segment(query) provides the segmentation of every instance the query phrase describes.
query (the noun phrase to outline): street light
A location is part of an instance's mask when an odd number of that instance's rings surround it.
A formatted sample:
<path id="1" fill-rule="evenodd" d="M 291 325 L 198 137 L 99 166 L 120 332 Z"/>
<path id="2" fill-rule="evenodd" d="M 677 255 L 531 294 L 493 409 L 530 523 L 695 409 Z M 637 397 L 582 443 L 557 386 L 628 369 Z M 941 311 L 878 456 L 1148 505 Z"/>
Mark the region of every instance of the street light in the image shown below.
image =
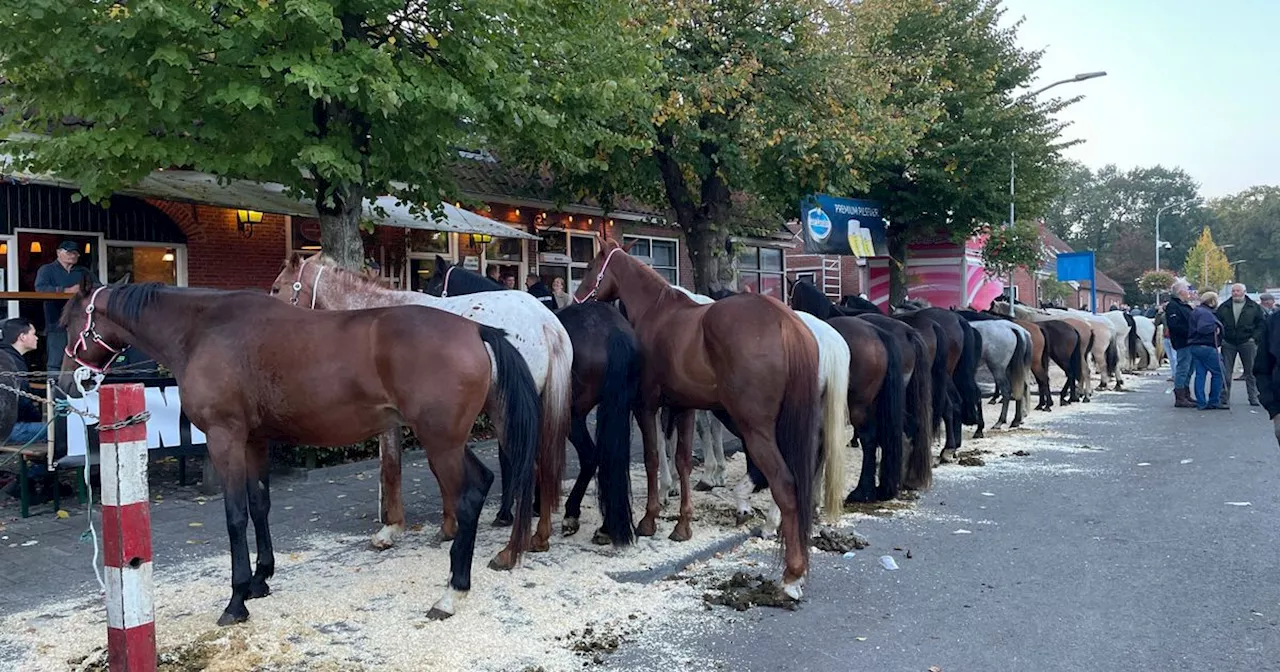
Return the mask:
<path id="1" fill-rule="evenodd" d="M 1160 217 L 1163 212 L 1170 209 L 1179 207 L 1200 200 L 1197 198 L 1192 198 L 1176 203 L 1167 205 L 1158 209 L 1155 223 L 1155 270 L 1160 271 L 1160 254 L 1161 248 L 1171 249 L 1173 247 L 1169 243 L 1160 239 Z"/>
<path id="2" fill-rule="evenodd" d="M 1086 81 L 1087 80 L 1107 76 L 1106 71 L 1096 71 L 1092 72 L 1080 73 L 1072 77 L 1054 82 L 1022 96 L 1010 103 L 1007 107 L 1012 107 L 1027 98 L 1032 98 L 1050 89 L 1063 84 Z M 1008 227 L 1013 228 L 1015 221 L 1015 191 L 1016 155 L 1011 151 L 1010 174 L 1010 202 Z M 1013 276 L 1011 272 L 1009 279 L 1009 297 L 1012 304 L 1013 298 Z"/>

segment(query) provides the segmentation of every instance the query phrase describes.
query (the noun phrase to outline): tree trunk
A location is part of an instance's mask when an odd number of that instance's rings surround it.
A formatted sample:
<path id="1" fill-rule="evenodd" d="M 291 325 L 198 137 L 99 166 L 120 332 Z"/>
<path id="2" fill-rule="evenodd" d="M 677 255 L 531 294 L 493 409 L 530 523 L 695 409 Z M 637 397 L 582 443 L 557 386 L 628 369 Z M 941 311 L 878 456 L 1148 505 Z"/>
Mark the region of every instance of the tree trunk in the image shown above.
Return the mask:
<path id="1" fill-rule="evenodd" d="M 701 220 L 689 224 L 681 223 L 686 235 L 686 242 L 693 270 L 694 290 L 698 293 L 706 295 L 721 289 L 737 290 L 737 278 L 735 258 L 728 251 L 729 236 L 724 232 L 724 226 L 713 226 L 709 221 Z"/>
<path id="2" fill-rule="evenodd" d="M 321 230 L 321 245 L 326 255 L 334 259 L 339 266 L 355 270 L 361 269 L 364 264 L 364 247 L 359 228 L 363 215 L 363 187 L 356 185 L 344 185 L 333 188 L 332 203 L 326 203 L 322 194 L 317 194 L 317 201 L 319 205 Z"/>
<path id="3" fill-rule="evenodd" d="M 889 272 L 890 277 L 889 292 L 889 306 L 895 306 L 901 303 L 907 296 L 907 277 L 908 239 L 904 226 L 890 226 L 888 230 Z"/>

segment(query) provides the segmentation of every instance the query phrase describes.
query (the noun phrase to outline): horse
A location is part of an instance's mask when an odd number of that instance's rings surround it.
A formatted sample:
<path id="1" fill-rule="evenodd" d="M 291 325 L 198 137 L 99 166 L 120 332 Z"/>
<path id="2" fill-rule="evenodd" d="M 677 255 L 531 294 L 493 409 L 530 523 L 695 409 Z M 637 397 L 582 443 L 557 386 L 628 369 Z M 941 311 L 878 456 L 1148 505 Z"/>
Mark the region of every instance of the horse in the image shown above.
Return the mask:
<path id="1" fill-rule="evenodd" d="M 630 486 L 631 442 L 631 415 L 636 412 L 637 387 L 642 363 L 634 330 L 618 310 L 608 304 L 594 302 L 566 307 L 555 314 L 572 343 L 572 397 L 569 439 L 578 455 L 579 473 L 567 499 L 561 527 L 563 536 L 571 536 L 580 530 L 581 504 L 591 480 L 596 477 L 603 525 L 593 536 L 593 542 L 624 546 L 635 540 Z M 437 256 L 435 271 L 425 287 L 426 294 L 434 296 L 465 297 L 468 303 L 482 303 L 491 296 L 521 293 L 508 291 L 504 286 L 476 272 L 454 265 Z M 587 418 L 592 408 L 597 410 L 596 434 L 593 440 L 587 425 Z M 542 305 L 538 304 L 538 318 L 550 314 Z"/>
<path id="2" fill-rule="evenodd" d="M 1133 322 L 1133 329 L 1136 335 L 1135 339 L 1139 352 L 1137 365 L 1138 370 L 1152 370 L 1159 367 L 1161 351 L 1157 345 L 1158 341 L 1154 319 L 1140 315 L 1136 315 L 1131 318 Z"/>
<path id="3" fill-rule="evenodd" d="M 934 416 L 946 393 L 947 377 L 945 356 L 938 357 L 936 325 L 923 333 L 902 321 L 884 315 L 870 302 L 854 297 L 858 304 L 837 306 L 815 286 L 804 279 L 790 284 L 790 306 L 802 314 L 808 313 L 824 319 L 842 316 L 851 316 L 868 321 L 892 336 L 900 355 L 902 377 L 906 387 L 906 413 L 904 417 L 904 432 L 912 440 L 904 461 L 906 466 L 902 486 L 912 490 L 924 490 L 931 484 L 932 458 L 930 452 L 936 430 L 942 418 Z M 860 479 L 860 491 L 866 494 L 871 486 Z"/>
<path id="4" fill-rule="evenodd" d="M 995 382 L 993 402 L 998 398 L 1002 403 L 1001 414 L 992 428 L 996 429 L 1008 422 L 1008 408 L 1011 400 L 1015 402 L 1014 420 L 1009 424 L 1010 428 L 1021 426 L 1024 415 L 1024 407 L 1027 391 L 1027 375 L 1031 367 L 1032 351 L 1031 336 L 1025 328 L 1008 321 L 973 310 L 956 310 L 974 329 L 981 333 L 983 346 L 982 357 Z M 978 429 L 973 438 L 982 438 L 982 428 Z"/>
<path id="5" fill-rule="evenodd" d="M 286 260 L 269 293 L 291 304 L 326 310 L 349 310 L 406 305 L 419 305 L 439 309 L 504 331 L 508 340 L 524 358 L 542 397 L 542 423 L 537 464 L 541 514 L 531 549 L 545 552 L 549 547 L 551 508 L 558 501 L 560 481 L 563 468 L 565 438 L 568 432 L 573 351 L 568 334 L 551 313 L 526 292 L 501 292 L 478 299 L 438 298 L 417 292 L 392 290 L 374 277 L 342 268 L 323 253 L 304 259 L 296 254 Z M 381 438 L 381 495 L 384 505 L 394 502 L 389 518 L 374 538 L 373 545 L 381 549 L 390 548 L 403 533 L 404 516 L 399 495 L 401 487 L 401 434 L 397 428 Z M 502 491 L 495 526 L 511 524 L 510 464 L 504 447 L 499 452 Z M 441 539 L 452 540 L 456 524 L 451 505 L 446 500 L 441 531 Z M 490 418 L 498 418 L 496 406 L 490 409 Z M 505 437 L 498 432 L 499 444 L 505 446 Z M 513 529 L 509 549 L 519 532 Z"/>
<path id="6" fill-rule="evenodd" d="M 1039 402 L 1035 410 L 1051 411 L 1054 404 L 1050 381 L 1049 364 L 1056 361 L 1068 376 L 1061 393 L 1060 402 L 1064 405 L 1078 400 L 1078 394 L 1075 390 L 1075 383 L 1079 373 L 1079 337 L 1070 326 L 1060 322 L 1036 323 L 1032 321 L 1015 319 L 1000 312 L 994 301 L 984 313 L 1014 323 L 1028 331 L 1032 340 L 1032 359 L 1031 372 L 1037 383 Z"/>
<path id="7" fill-rule="evenodd" d="M 1060 394 L 1060 399 L 1067 399 L 1070 391 L 1070 400 L 1078 399 L 1085 403 L 1091 402 L 1092 382 L 1089 366 L 1089 353 L 1093 350 L 1095 334 L 1092 326 L 1085 321 L 1071 317 L 1049 314 L 1046 309 L 1035 310 L 1019 303 L 994 302 L 991 309 L 998 315 L 1012 313 L 1015 319 L 1032 322 L 1055 333 L 1053 341 L 1055 346 L 1051 356 L 1067 375 L 1068 379 Z M 1061 344 L 1075 345 L 1068 353 Z M 1068 331 L 1075 334 L 1074 340 Z"/>
<path id="8" fill-rule="evenodd" d="M 946 430 L 944 446 L 940 454 L 940 462 L 951 462 L 962 445 L 961 425 L 978 426 L 977 433 L 982 432 L 985 426 L 981 405 L 981 394 L 975 379 L 977 366 L 980 362 L 983 349 L 982 336 L 965 320 L 951 311 L 927 306 L 920 302 L 904 301 L 892 314 L 922 332 L 936 324 L 946 341 L 948 376 Z"/>
<path id="9" fill-rule="evenodd" d="M 663 406 L 672 407 L 679 436 L 677 467 L 681 484 L 680 513 L 671 538 L 678 541 L 690 540 L 693 509 L 689 479 L 695 409 L 722 411 L 743 438 L 746 452 L 766 478 L 781 515 L 780 529 L 785 562 L 782 590 L 791 599 L 800 600 L 809 563 L 810 536 L 814 518 L 814 482 L 819 468 L 825 468 L 827 493 L 839 487 L 844 477 L 841 451 L 823 456 L 818 441 L 820 415 L 818 346 L 810 331 L 787 307 L 775 299 L 757 294 L 742 294 L 702 306 L 672 288 L 655 270 L 629 254 L 628 247 L 607 239 L 575 292 L 575 302 L 621 299 L 637 335 L 644 360 L 640 390 L 640 430 L 644 444 L 648 492 L 645 513 L 636 531 L 642 537 L 656 534 L 658 513 L 656 412 Z M 823 499 L 829 514 L 838 515 L 840 511 L 829 497 Z"/>
<path id="10" fill-rule="evenodd" d="M 65 350 L 58 384 L 74 396 L 80 396 L 72 378 L 76 365 L 104 373 L 119 352 L 134 345 L 171 370 L 182 391 L 182 411 L 207 437 L 207 452 L 222 482 L 232 565 L 232 597 L 217 623 L 224 626 L 248 620 L 247 600 L 267 596 L 275 564 L 269 527 L 268 440 L 324 446 L 348 445 L 406 424 L 419 436 L 444 498 L 456 510 L 457 534 L 451 545 L 449 587 L 427 616 L 447 619 L 470 588 L 470 573 L 480 512 L 494 476 L 466 444 L 473 423 L 496 390 L 513 471 L 516 537 L 509 554 L 514 563 L 526 549 L 532 521 L 533 475 L 541 408 L 529 367 L 501 331 L 436 309 L 408 306 L 352 311 L 311 311 L 292 306 L 260 292 L 175 288 L 156 283 L 91 287 L 87 278 L 63 308 L 62 323 L 75 338 Z M 246 532 L 252 518 L 257 544 L 257 568 L 251 574 Z M 423 343 L 432 343 L 434 356 L 425 356 Z"/>
<path id="11" fill-rule="evenodd" d="M 1108 389 L 1108 380 L 1114 380 L 1117 391 L 1123 389 L 1123 381 L 1119 363 L 1120 359 L 1117 326 L 1116 322 L 1110 318 L 1078 310 L 1050 308 L 1045 310 L 1051 316 L 1075 318 L 1087 324 L 1093 333 L 1091 355 L 1100 375 L 1099 389 L 1104 390 Z M 1122 316 L 1119 321 L 1124 322 Z"/>

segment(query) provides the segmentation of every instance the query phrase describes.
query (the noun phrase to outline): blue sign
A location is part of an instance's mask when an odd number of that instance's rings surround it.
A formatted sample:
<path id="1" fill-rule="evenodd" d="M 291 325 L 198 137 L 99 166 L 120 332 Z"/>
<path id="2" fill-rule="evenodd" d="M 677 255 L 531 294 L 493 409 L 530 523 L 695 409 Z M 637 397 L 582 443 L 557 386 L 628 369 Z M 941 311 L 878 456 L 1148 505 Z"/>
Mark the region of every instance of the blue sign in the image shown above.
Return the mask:
<path id="1" fill-rule="evenodd" d="M 886 223 L 882 215 L 882 206 L 878 201 L 840 198 L 817 193 L 801 202 L 801 232 L 804 242 L 804 251 L 809 254 L 840 255 L 860 257 L 888 256 L 888 247 Z"/>
<path id="2" fill-rule="evenodd" d="M 1056 272 L 1059 282 L 1078 281 L 1087 281 L 1090 285 L 1090 311 L 1097 314 L 1096 272 L 1094 251 L 1085 251 L 1083 252 L 1059 253 L 1056 259 Z"/>

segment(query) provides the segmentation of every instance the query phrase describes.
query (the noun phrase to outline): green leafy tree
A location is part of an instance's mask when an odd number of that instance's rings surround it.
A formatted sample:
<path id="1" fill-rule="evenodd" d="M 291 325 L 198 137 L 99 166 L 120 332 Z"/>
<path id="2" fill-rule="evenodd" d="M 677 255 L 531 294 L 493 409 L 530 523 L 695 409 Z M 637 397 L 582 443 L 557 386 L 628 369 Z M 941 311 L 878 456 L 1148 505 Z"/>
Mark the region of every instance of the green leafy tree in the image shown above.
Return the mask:
<path id="1" fill-rule="evenodd" d="M 1198 283 L 1198 290 L 1202 293 L 1206 291 L 1217 291 L 1226 283 L 1232 279 L 1232 268 L 1224 251 L 1214 240 L 1210 228 L 1205 226 L 1195 245 L 1188 251 L 1184 265 L 1184 273 L 1191 282 Z"/>
<path id="2" fill-rule="evenodd" d="M 1052 275 L 1040 281 L 1040 296 L 1042 301 L 1060 305 L 1073 295 L 1074 290 L 1070 284 L 1057 280 L 1056 275 Z"/>
<path id="3" fill-rule="evenodd" d="M 1162 294 L 1167 294 L 1170 290 L 1176 278 L 1173 272 L 1163 269 L 1158 271 L 1154 270 L 1150 270 L 1144 273 L 1137 281 L 1138 289 L 1145 294 L 1153 297 Z"/>
<path id="4" fill-rule="evenodd" d="M 1019 269 L 1035 270 L 1039 268 L 1045 258 L 1038 225 L 1018 221 L 1013 227 L 991 227 L 982 251 L 984 267 L 990 273 L 997 277 L 1007 277 Z"/>
<path id="5" fill-rule="evenodd" d="M 538 150 L 559 161 L 592 156 L 581 148 L 633 143 L 605 125 L 612 109 L 644 102 L 645 80 L 655 65 L 651 53 L 636 46 L 636 26 L 627 3 L 556 0 L 455 0 L 446 4 L 421 0 L 152 0 L 114 4 L 89 0 L 0 0 L 0 72 L 6 80 L 0 97 L 6 130 L 30 132 L 5 144 L 20 168 L 54 172 L 78 183 L 90 198 L 101 198 L 159 168 L 192 168 L 224 176 L 284 183 L 296 195 L 314 198 L 320 211 L 323 248 L 345 265 L 356 266 L 364 261 L 359 229 L 365 198 L 390 193 L 413 205 L 435 207 L 456 189 L 449 174 L 460 147 L 500 150 L 509 144 Z"/>
<path id="6" fill-rule="evenodd" d="M 1039 215 L 1060 183 L 1060 151 L 1068 144 L 1058 138 L 1064 125 L 1052 117 L 1076 99 L 1029 100 L 1018 96 L 1037 81 L 1040 53 L 1019 48 L 1016 38 L 1017 23 L 1005 28 L 1000 23 L 1003 12 L 997 0 L 904 0 L 894 3 L 901 16 L 876 43 L 875 57 L 929 63 L 919 77 L 899 81 L 885 100 L 892 109 L 934 104 L 935 114 L 922 137 L 905 154 L 878 161 L 867 171 L 870 196 L 884 203 L 891 225 L 889 231 L 890 253 L 899 268 L 891 276 L 891 301 L 897 301 L 904 295 L 902 269 L 910 242 L 943 236 L 959 243 L 991 224 L 1007 220 L 1011 158 L 1017 158 L 1017 207 L 1023 215 Z"/>
<path id="7" fill-rule="evenodd" d="M 1259 290 L 1280 285 L 1280 186 L 1256 186 L 1234 195 L 1212 201 L 1209 206 L 1221 223 L 1216 229 L 1224 242 L 1234 244 L 1239 256 L 1246 257 L 1247 261 L 1236 268 L 1238 279 L 1253 289 Z"/>
<path id="8" fill-rule="evenodd" d="M 662 62 L 662 77 L 653 81 L 649 105 L 619 112 L 614 127 L 648 149 L 640 152 L 591 149 L 597 163 L 556 173 L 566 190 L 594 195 L 607 202 L 620 193 L 663 201 L 686 236 L 697 291 L 706 292 L 736 284 L 734 236 L 763 233 L 796 216 L 802 196 L 817 192 L 852 194 L 866 186 L 866 176 L 857 169 L 880 157 L 902 152 L 917 139 L 928 118 L 918 106 L 887 107 L 881 103 L 894 84 L 921 67 L 918 57 L 895 60 L 868 58 L 881 31 L 900 15 L 890 0 L 799 0 L 782 4 L 767 0 L 652 0 L 644 3 L 647 26 L 658 27 L 660 39 L 654 50 Z"/>

